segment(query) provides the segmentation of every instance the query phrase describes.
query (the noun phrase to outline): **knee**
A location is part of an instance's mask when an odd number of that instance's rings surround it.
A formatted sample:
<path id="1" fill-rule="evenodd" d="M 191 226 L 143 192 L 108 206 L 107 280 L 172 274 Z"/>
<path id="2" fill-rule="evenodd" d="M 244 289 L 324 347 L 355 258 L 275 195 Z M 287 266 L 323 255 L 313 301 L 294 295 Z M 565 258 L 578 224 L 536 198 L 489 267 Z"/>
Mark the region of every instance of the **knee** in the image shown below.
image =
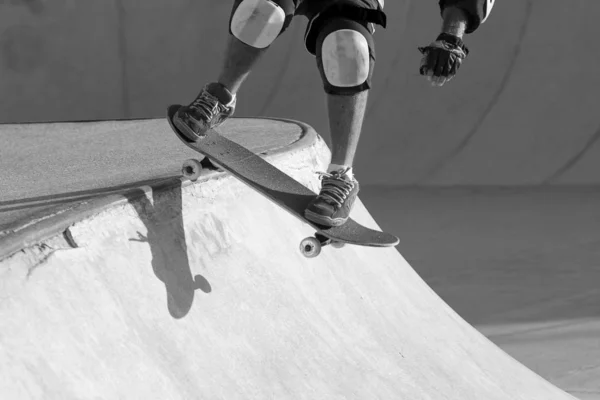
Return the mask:
<path id="1" fill-rule="evenodd" d="M 325 91 L 330 94 L 345 95 L 352 95 L 360 92 L 369 89 L 374 65 L 374 45 L 372 35 L 364 25 L 348 19 L 335 19 L 324 25 L 322 30 L 319 34 L 316 45 L 316 55 L 318 67 L 324 84 Z"/>
<path id="2" fill-rule="evenodd" d="M 232 14 L 230 20 L 230 33 L 239 40 L 252 47 L 261 49 L 270 46 L 275 40 L 289 25 L 293 16 L 294 10 L 294 5 L 293 0 L 239 0 L 235 2 Z"/>

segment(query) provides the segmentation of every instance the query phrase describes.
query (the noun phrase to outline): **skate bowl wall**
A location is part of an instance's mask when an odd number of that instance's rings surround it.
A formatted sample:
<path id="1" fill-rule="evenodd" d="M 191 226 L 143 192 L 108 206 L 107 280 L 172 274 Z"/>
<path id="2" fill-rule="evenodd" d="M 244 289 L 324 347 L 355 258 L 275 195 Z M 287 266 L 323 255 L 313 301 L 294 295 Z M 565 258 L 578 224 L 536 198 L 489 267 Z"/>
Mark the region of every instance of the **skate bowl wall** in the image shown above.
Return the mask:
<path id="1" fill-rule="evenodd" d="M 3 300 L 0 304 L 0 392 L 5 399 L 101 399 L 126 398 L 163 399 L 354 399 L 383 398 L 416 399 L 563 400 L 574 399 L 517 362 L 468 324 L 432 291 L 395 248 L 381 249 L 346 246 L 342 249 L 325 248 L 318 258 L 308 259 L 299 254 L 298 243 L 314 232 L 301 222 L 227 174 L 217 178 L 191 184 L 175 180 L 169 185 L 143 188 L 108 207 L 69 226 L 66 231 L 23 249 L 0 263 Z M 321 140 L 314 145 L 271 158 L 272 162 L 310 188 L 319 185 L 313 170 L 323 167 L 329 155 Z M 353 216 L 363 224 L 377 229 L 377 224 L 359 200 Z"/>
<path id="2" fill-rule="evenodd" d="M 600 118 L 597 110 L 598 98 L 600 57 L 593 51 L 600 28 L 596 22 L 600 3 L 594 0 L 506 0 L 497 2 L 488 21 L 466 41 L 471 51 L 457 78 L 443 88 L 433 88 L 417 74 L 420 57 L 417 47 L 428 43 L 435 38 L 441 22 L 436 1 L 400 0 L 386 3 L 390 26 L 377 30 L 377 66 L 355 172 L 366 183 L 388 185 L 499 185 L 598 184 L 600 180 Z M 160 117 L 169 103 L 190 101 L 205 82 L 215 79 L 221 66 L 231 2 L 202 0 L 81 2 L 69 0 L 16 0 L 0 3 L 0 122 L 61 121 Z M 307 122 L 327 139 L 328 125 L 322 85 L 312 56 L 307 54 L 302 43 L 305 21 L 298 18 L 256 67 L 239 97 L 237 116 L 268 116 L 290 118 Z"/>

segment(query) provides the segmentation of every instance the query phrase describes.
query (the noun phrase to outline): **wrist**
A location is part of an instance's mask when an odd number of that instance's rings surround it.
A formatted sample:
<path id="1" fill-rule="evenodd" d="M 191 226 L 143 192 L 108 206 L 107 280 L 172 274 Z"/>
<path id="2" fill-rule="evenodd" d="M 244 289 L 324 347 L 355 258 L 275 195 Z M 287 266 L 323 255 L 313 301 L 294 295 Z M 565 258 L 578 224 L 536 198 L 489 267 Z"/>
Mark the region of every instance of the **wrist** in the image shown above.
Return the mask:
<path id="1" fill-rule="evenodd" d="M 467 28 L 468 22 L 468 17 L 466 13 L 461 9 L 453 6 L 444 9 L 442 16 L 443 18 L 442 33 L 450 34 L 462 39 L 464 35 Z"/>

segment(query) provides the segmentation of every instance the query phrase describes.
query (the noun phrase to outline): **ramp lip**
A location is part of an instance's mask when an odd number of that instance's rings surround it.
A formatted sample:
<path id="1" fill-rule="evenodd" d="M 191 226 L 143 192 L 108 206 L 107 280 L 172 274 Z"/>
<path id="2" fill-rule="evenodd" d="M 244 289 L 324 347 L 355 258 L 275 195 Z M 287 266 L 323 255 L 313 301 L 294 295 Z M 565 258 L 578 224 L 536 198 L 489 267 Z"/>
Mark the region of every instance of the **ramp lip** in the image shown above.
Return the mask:
<path id="1" fill-rule="evenodd" d="M 186 187 L 190 185 L 209 181 L 217 177 L 225 175 L 223 172 L 215 171 L 193 183 L 180 176 L 173 176 L 149 181 L 141 182 L 139 186 L 133 186 L 116 193 L 101 194 L 82 200 L 75 199 L 71 202 L 49 207 L 38 213 L 12 222 L 0 232 L 0 262 L 26 248 L 65 232 L 73 224 L 84 220 L 107 209 L 138 199 L 145 195 L 151 187 L 155 189 L 164 189 L 174 186 Z M 239 120 L 267 120 L 287 123 L 297 125 L 301 130 L 300 136 L 290 144 L 263 151 L 259 154 L 264 154 L 268 160 L 275 162 L 275 158 L 283 154 L 291 154 L 299 150 L 312 146 L 318 139 L 318 134 L 311 126 L 303 122 L 291 119 L 271 117 L 234 117 Z M 141 119 L 117 120 L 49 122 L 53 124 L 119 122 L 128 122 L 145 121 L 157 118 L 145 118 Z M 24 125 L 22 124 L 4 124 L 8 125 Z M 31 124 L 41 124 L 39 121 Z"/>

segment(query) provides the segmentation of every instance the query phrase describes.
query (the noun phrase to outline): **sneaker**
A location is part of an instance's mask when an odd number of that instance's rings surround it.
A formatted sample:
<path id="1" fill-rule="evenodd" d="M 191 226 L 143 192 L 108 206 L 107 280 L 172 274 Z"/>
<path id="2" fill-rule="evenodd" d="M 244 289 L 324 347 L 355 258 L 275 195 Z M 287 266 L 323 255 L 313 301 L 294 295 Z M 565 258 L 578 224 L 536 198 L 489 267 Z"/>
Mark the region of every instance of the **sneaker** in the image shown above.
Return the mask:
<path id="1" fill-rule="evenodd" d="M 225 87 L 218 83 L 212 83 L 205 86 L 195 100 L 187 106 L 182 106 L 173 117 L 173 123 L 189 140 L 194 141 L 203 138 L 208 130 L 219 126 L 228 118 L 232 116 L 235 110 L 236 102 L 236 96 L 232 95 Z M 230 98 L 230 101 L 225 104 L 218 99 Z"/>
<path id="2" fill-rule="evenodd" d="M 305 211 L 305 217 L 309 220 L 315 223 L 326 226 L 338 226 L 342 225 L 348 220 L 350 213 L 359 191 L 359 185 L 357 180 L 347 175 L 348 169 L 327 173 L 320 173 L 320 178 L 322 181 L 322 187 L 320 193 L 309 205 Z"/>

